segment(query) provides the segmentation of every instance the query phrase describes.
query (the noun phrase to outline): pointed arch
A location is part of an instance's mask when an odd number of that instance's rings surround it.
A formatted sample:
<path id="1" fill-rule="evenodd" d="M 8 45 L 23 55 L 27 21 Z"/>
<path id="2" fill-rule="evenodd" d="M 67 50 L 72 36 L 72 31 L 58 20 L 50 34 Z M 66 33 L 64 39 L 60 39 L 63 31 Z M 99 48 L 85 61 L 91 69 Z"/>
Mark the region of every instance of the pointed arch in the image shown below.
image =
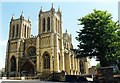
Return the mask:
<path id="1" fill-rule="evenodd" d="M 46 21 L 45 23 L 45 18 L 43 18 L 42 22 L 43 26 L 42 30 L 43 28 L 43 32 L 45 32 L 45 29 L 46 25 L 45 27 Z"/>
<path id="2" fill-rule="evenodd" d="M 21 68 L 21 75 L 24 76 L 34 76 L 35 72 L 35 64 L 29 59 L 28 58 Z"/>
<path id="3" fill-rule="evenodd" d="M 16 32 L 16 37 L 18 37 L 18 34 L 19 30 L 18 32 L 19 28 L 19 25 L 17 23 Z"/>
<path id="4" fill-rule="evenodd" d="M 57 17 L 55 23 L 56 21 L 56 33 L 57 31 Z"/>
<path id="5" fill-rule="evenodd" d="M 60 26 L 59 21 L 58 19 L 58 21 L 58 33 L 60 33 L 60 29 L 59 24 Z"/>
<path id="6" fill-rule="evenodd" d="M 12 56 L 10 62 L 11 60 L 11 71 L 16 71 L 16 59 L 14 55 Z"/>
<path id="7" fill-rule="evenodd" d="M 81 59 L 80 61 L 80 70 L 81 74 L 82 74 L 86 73 L 84 71 L 84 63 Z"/>
<path id="8" fill-rule="evenodd" d="M 13 25 L 12 30 L 12 38 L 14 38 L 15 32 L 15 25 Z"/>
<path id="9" fill-rule="evenodd" d="M 47 20 L 47 31 L 50 31 L 50 17 L 48 17 Z"/>
<path id="10" fill-rule="evenodd" d="M 48 52 L 44 52 L 43 57 L 43 68 L 46 69 L 50 69 L 50 56 Z"/>
<path id="11" fill-rule="evenodd" d="M 24 32 L 24 36 L 26 39 L 26 30 L 27 28 L 25 24 Z"/>

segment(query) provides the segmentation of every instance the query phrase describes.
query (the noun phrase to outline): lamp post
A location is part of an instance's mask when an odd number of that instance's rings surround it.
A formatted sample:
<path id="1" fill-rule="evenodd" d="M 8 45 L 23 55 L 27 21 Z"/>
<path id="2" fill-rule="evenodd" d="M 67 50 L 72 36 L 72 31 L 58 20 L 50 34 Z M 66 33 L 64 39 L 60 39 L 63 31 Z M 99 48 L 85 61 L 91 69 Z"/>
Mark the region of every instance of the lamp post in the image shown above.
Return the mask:
<path id="1" fill-rule="evenodd" d="M 53 66 L 53 82 L 54 80 L 54 56 L 52 56 Z"/>

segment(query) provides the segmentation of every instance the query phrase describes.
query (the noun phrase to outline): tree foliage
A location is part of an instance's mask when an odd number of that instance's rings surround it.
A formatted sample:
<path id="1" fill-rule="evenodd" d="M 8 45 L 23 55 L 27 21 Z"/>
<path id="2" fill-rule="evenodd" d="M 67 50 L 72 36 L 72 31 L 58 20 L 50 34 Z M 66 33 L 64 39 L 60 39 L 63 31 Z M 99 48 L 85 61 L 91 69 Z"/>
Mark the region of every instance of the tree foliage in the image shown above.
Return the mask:
<path id="1" fill-rule="evenodd" d="M 120 42 L 118 35 L 116 35 L 116 31 L 118 27 L 117 24 L 117 22 L 112 21 L 112 17 L 111 14 L 106 11 L 96 10 L 94 10 L 93 13 L 91 13 L 77 20 L 81 23 L 78 25 L 83 25 L 83 29 L 82 29 L 79 31 L 77 31 L 78 35 L 76 38 L 79 43 L 78 48 L 79 49 L 74 49 L 74 50 L 77 54 L 78 57 L 91 57 L 96 56 L 97 58 L 100 62 L 101 66 L 107 66 L 111 64 L 115 59 L 116 62 L 116 57 L 117 59 L 119 55 L 117 54 L 120 54 L 120 51 L 118 51 L 119 46 L 120 48 L 119 42 L 120 44 L 119 40 Z M 120 36 L 120 33 L 119 34 Z"/>

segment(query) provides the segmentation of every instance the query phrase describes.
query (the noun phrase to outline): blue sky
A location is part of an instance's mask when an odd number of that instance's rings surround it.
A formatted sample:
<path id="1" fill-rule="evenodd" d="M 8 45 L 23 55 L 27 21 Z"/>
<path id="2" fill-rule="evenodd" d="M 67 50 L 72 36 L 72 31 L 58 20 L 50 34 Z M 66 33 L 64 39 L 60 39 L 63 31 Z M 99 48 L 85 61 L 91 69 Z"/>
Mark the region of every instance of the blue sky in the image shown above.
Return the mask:
<path id="1" fill-rule="evenodd" d="M 2 18 L 2 20 L 0 20 L 0 69 L 4 67 L 5 63 L 6 49 L 6 44 L 8 39 L 9 29 L 9 24 L 12 16 L 14 13 L 14 18 L 19 18 L 23 10 L 23 14 L 26 20 L 29 16 L 31 21 L 32 27 L 32 33 L 33 35 L 37 35 L 38 31 L 38 14 L 40 10 L 40 9 L 42 5 L 43 11 L 48 10 L 50 10 L 52 3 L 52 2 L 18 2 L 3 2 L 1 3 L 0 4 L 0 18 Z M 75 38 L 77 35 L 76 31 L 77 31 L 83 27 L 77 24 L 79 23 L 77 19 L 82 17 L 93 11 L 93 9 L 106 10 L 110 13 L 112 14 L 114 22 L 118 20 L 118 2 L 92 2 L 88 1 L 90 2 L 53 2 L 54 6 L 54 7 L 57 12 L 58 8 L 59 5 L 62 12 L 62 28 L 64 33 L 67 28 L 67 32 L 72 35 L 72 40 L 74 47 L 75 48 L 76 48 L 78 43 L 75 39 Z M 94 61 L 90 64 L 95 65 L 95 63 Z"/>

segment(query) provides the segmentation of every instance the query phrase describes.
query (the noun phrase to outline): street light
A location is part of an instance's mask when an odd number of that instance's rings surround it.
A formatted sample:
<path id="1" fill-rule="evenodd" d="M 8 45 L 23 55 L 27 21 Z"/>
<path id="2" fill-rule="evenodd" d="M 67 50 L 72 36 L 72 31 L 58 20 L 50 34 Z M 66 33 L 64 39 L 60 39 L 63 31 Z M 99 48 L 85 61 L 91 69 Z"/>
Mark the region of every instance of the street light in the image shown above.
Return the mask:
<path id="1" fill-rule="evenodd" d="M 53 66 L 53 81 L 54 79 L 54 56 L 52 56 Z"/>

